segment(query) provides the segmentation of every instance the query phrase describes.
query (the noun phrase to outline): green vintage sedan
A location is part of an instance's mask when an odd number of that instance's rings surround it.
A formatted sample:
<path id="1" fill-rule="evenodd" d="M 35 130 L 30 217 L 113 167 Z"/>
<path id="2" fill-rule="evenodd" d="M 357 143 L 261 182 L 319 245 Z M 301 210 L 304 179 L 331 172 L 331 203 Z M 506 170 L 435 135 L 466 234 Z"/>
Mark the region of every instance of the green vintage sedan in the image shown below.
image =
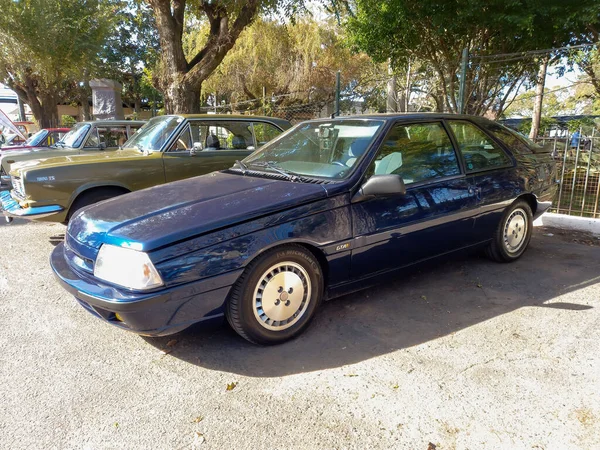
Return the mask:
<path id="1" fill-rule="evenodd" d="M 94 152 L 103 152 L 116 150 L 123 144 L 144 125 L 145 121 L 119 120 L 103 120 L 101 121 L 87 121 L 78 123 L 55 144 L 51 147 L 35 147 L 18 151 L 6 152 L 0 159 L 0 184 L 8 185 L 10 181 L 9 173 L 13 164 L 35 159 L 67 156 L 81 154 L 90 154 Z"/>
<path id="2" fill-rule="evenodd" d="M 9 221 L 15 217 L 54 222 L 67 222 L 77 210 L 94 203 L 126 193 L 165 183 L 225 169 L 247 156 L 258 147 L 277 136 L 283 131 L 291 127 L 290 123 L 282 119 L 251 116 L 219 115 L 170 115 L 153 118 L 149 121 L 117 151 L 44 158 L 15 163 L 11 167 L 12 190 L 0 192 L 3 213 Z"/>

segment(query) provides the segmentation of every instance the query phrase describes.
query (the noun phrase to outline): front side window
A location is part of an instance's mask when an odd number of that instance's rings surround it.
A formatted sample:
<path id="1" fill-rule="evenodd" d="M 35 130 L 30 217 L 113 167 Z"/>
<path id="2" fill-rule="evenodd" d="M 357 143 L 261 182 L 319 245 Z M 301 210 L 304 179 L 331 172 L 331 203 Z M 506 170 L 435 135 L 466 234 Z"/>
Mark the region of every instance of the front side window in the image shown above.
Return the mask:
<path id="1" fill-rule="evenodd" d="M 408 125 L 400 124 L 395 125 L 385 139 L 368 173 L 377 175 L 392 174 L 400 175 L 406 184 L 417 183 L 437 179 L 460 175 L 460 168 L 456 154 L 449 137 L 441 123 L 421 123 Z"/>
<path id="2" fill-rule="evenodd" d="M 384 122 L 379 120 L 358 120 L 336 120 L 309 122 L 300 124 L 273 141 L 269 142 L 260 149 L 245 159 L 244 163 L 251 169 L 277 172 L 277 170 L 292 172 L 296 175 L 330 179 L 339 179 L 346 178 L 353 170 L 361 158 L 365 153 Z"/>
<path id="3" fill-rule="evenodd" d="M 482 131 L 472 123 L 465 121 L 449 121 L 450 126 L 456 138 L 457 142 L 466 164 L 467 173 L 482 171 L 505 167 L 511 165 L 511 161 L 504 151 Z"/>
<path id="4" fill-rule="evenodd" d="M 192 123 L 191 129 L 194 142 L 201 142 L 203 151 L 234 150 L 246 150 L 254 148 L 254 141 L 252 133 L 252 123 L 239 121 L 233 122 Z"/>
<path id="5" fill-rule="evenodd" d="M 99 148 L 100 144 L 100 140 L 98 136 L 98 132 L 97 128 L 93 128 L 84 146 L 86 148 L 91 148 L 95 149 Z"/>
<path id="6" fill-rule="evenodd" d="M 125 125 L 120 127 L 98 127 L 97 129 L 100 140 L 102 142 L 106 145 L 106 148 L 114 148 L 122 146 L 127 140 L 127 131 Z"/>

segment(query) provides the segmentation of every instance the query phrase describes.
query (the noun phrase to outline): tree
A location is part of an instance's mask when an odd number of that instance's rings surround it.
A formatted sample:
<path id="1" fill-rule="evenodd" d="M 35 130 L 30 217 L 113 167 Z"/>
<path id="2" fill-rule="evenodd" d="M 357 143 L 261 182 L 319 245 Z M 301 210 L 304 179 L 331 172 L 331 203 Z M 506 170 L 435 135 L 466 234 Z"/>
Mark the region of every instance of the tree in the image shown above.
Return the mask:
<path id="1" fill-rule="evenodd" d="M 191 113 L 198 112 L 200 107 L 200 94 L 202 83 L 211 75 L 234 45 L 243 30 L 250 25 L 261 11 L 274 11 L 277 7 L 281 7 L 280 14 L 290 15 L 303 5 L 303 0 L 250 0 L 246 1 L 236 0 L 146 0 L 153 10 L 160 41 L 161 53 L 160 76 L 156 78 L 158 86 L 164 94 L 166 111 L 172 113 Z M 204 46 L 194 54 L 186 55 L 183 44 L 183 37 L 187 25 L 197 25 L 207 23 L 207 37 Z"/>
<path id="2" fill-rule="evenodd" d="M 117 2 L 90 0 L 0 0 L 0 80 L 14 90 L 23 102 L 29 105 L 40 127 L 58 126 L 57 102 L 68 96 L 85 70 L 96 57 L 111 25 L 111 13 Z"/>
<path id="3" fill-rule="evenodd" d="M 356 47 L 365 51 L 380 62 L 391 58 L 395 67 L 406 67 L 408 60 L 418 60 L 431 66 L 439 81 L 439 91 L 431 93 L 442 110 L 458 112 L 460 57 L 463 48 L 468 48 L 471 57 L 466 76 L 466 112 L 480 115 L 491 113 L 497 118 L 524 81 L 533 80 L 539 66 L 533 57 L 528 57 L 524 52 L 555 47 L 578 42 L 581 34 L 585 33 L 590 22 L 598 22 L 598 15 L 590 15 L 596 9 L 585 2 L 565 2 L 541 0 L 469 0 L 453 2 L 441 2 L 437 0 L 356 0 L 353 7 L 348 7 L 352 13 L 346 23 Z"/>
<path id="4" fill-rule="evenodd" d="M 115 14 L 116 25 L 108 36 L 100 54 L 101 65 L 97 69 L 95 75 L 115 79 L 123 85 L 123 101 L 130 103 L 135 112 L 139 112 L 143 101 L 160 95 L 148 82 L 144 74 L 144 70 L 155 66 L 158 60 L 160 49 L 158 37 L 155 32 L 156 27 L 152 11 L 143 3 L 128 1 L 127 7 L 119 9 Z"/>
<path id="5" fill-rule="evenodd" d="M 256 109 L 262 103 L 263 89 L 270 97 L 276 97 L 278 105 L 288 105 L 300 103 L 325 103 L 333 101 L 336 72 L 341 71 L 342 89 L 346 97 L 359 96 L 365 100 L 372 95 L 373 80 L 381 80 L 381 66 L 376 64 L 364 53 L 353 53 L 345 44 L 343 33 L 333 20 L 316 20 L 310 17 L 304 17 L 290 24 L 270 19 L 258 19 L 241 34 L 235 45 L 220 65 L 204 83 L 205 92 L 217 92 L 220 99 L 226 98 L 228 103 L 242 103 L 249 109 Z M 202 30 L 196 30 L 184 38 L 185 48 L 205 46 Z"/>

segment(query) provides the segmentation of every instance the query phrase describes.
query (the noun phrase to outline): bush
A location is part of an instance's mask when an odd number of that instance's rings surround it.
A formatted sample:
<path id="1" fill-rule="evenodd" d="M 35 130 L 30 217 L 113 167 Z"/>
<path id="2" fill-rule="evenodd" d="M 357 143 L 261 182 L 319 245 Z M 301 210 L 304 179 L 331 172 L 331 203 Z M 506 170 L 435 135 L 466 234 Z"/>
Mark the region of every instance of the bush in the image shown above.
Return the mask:
<path id="1" fill-rule="evenodd" d="M 61 118 L 61 125 L 65 127 L 70 127 L 74 126 L 77 122 L 75 118 L 73 116 L 67 115 L 62 115 Z"/>

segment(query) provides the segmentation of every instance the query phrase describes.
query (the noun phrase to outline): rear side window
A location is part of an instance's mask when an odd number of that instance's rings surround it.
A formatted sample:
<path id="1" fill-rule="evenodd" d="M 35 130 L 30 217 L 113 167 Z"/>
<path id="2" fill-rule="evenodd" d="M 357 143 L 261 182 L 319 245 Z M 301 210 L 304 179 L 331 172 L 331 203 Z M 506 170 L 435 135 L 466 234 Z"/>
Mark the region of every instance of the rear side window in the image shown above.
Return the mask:
<path id="1" fill-rule="evenodd" d="M 461 174 L 455 151 L 447 134 L 441 123 L 420 123 L 410 125 L 398 124 L 394 126 L 387 136 L 379 151 L 370 171 L 376 175 L 391 174 L 397 174 L 401 176 L 406 184 L 423 182 L 453 176 Z"/>
<path id="2" fill-rule="evenodd" d="M 512 151 L 517 154 L 532 154 L 533 152 L 528 143 L 526 143 L 524 138 L 520 137 L 517 133 L 513 131 L 496 124 L 494 124 L 487 127 L 488 131 L 490 131 L 494 136 L 500 140 Z"/>
<path id="3" fill-rule="evenodd" d="M 472 123 L 465 121 L 449 121 L 450 126 L 456 138 L 458 145 L 466 164 L 466 169 L 467 173 L 471 173 L 505 167 L 513 164 L 511 160 L 501 148 L 481 130 Z"/>
<path id="4" fill-rule="evenodd" d="M 256 138 L 257 146 L 259 147 L 265 144 L 276 137 L 281 134 L 281 130 L 269 123 L 263 122 L 255 122 L 253 125 L 254 131 Z"/>

